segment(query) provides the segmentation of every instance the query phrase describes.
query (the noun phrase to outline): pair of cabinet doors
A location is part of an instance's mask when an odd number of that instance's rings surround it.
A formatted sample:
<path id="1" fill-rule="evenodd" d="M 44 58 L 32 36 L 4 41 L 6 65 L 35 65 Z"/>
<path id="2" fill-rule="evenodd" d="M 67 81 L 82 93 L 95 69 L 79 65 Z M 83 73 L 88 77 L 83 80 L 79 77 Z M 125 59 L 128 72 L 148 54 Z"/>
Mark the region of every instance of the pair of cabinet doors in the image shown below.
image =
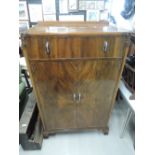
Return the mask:
<path id="1" fill-rule="evenodd" d="M 42 115 L 42 119 L 44 123 L 45 130 L 50 131 L 58 129 L 70 129 L 100 127 L 108 126 L 107 125 L 112 102 L 112 98 L 114 95 L 114 91 L 118 78 L 121 66 L 121 61 L 116 59 L 116 60 L 101 59 L 99 60 L 84 60 L 79 60 L 53 61 L 47 61 L 41 62 L 35 61 L 31 61 L 31 67 L 35 68 L 33 73 L 33 77 L 37 94 L 39 100 L 39 104 Z"/>

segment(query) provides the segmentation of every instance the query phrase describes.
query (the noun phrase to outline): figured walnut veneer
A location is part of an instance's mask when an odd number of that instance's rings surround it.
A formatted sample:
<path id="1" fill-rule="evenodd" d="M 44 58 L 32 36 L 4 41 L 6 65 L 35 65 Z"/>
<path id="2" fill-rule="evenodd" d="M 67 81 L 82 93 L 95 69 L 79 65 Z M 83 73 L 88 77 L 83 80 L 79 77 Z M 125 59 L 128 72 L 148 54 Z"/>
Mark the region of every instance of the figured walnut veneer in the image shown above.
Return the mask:
<path id="1" fill-rule="evenodd" d="M 120 31 L 109 26 L 108 31 L 103 29 L 108 24 L 100 24 L 96 25 L 88 22 L 82 23 L 82 27 L 80 30 L 80 22 L 76 29 L 76 23 L 69 26 L 69 23 L 64 22 L 64 26 L 68 28 L 68 32 L 64 31 L 63 22 L 56 22 L 51 30 L 52 22 L 46 24 L 43 23 L 31 29 L 22 37 L 23 41 L 23 48 L 34 90 L 37 100 L 39 111 L 43 124 L 45 134 L 50 134 L 50 133 L 74 130 L 96 128 L 101 129 L 105 132 L 108 132 L 108 123 L 112 109 L 114 104 L 119 82 L 124 65 L 125 60 L 129 45 L 128 40 L 128 32 Z M 48 41 L 48 50 L 46 45 Z"/>

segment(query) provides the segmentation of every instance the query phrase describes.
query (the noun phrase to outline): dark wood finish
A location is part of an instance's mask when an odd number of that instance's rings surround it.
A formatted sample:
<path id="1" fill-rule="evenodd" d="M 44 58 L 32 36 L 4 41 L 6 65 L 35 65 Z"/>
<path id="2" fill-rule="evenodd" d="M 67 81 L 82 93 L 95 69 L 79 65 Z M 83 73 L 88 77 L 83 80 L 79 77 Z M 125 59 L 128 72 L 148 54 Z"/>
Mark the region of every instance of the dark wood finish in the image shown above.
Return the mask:
<path id="1" fill-rule="evenodd" d="M 128 47 L 128 32 L 124 31 L 119 31 L 115 28 L 107 27 L 108 31 L 104 29 L 105 25 L 103 24 L 101 30 L 101 24 L 96 26 L 85 22 L 81 25 L 85 28 L 80 27 L 80 24 L 72 29 L 73 24 L 67 23 L 65 21 L 64 26 L 68 26 L 69 31 L 64 33 L 61 29 L 58 32 L 54 32 L 54 29 L 49 32 L 44 31 L 56 26 L 61 28 L 64 25 L 61 23 L 57 23 L 50 26 L 46 23 L 35 27 L 35 28 L 28 31 L 23 37 L 23 48 L 35 93 L 40 114 L 44 129 L 44 136 L 48 136 L 48 134 L 59 132 L 95 128 L 102 129 L 105 134 L 109 132 L 108 123 L 115 99 L 121 74 L 123 69 Z M 48 48 L 45 46 L 48 40 Z M 85 29 L 88 25 L 88 30 Z"/>

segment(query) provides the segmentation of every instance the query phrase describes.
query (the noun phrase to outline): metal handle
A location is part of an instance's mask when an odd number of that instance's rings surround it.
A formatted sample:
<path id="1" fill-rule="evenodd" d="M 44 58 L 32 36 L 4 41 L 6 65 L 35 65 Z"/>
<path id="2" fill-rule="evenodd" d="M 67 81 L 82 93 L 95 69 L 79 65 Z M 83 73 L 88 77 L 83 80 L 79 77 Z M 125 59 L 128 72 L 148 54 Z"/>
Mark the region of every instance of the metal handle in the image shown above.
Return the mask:
<path id="1" fill-rule="evenodd" d="M 75 94 L 74 92 L 73 96 L 73 100 L 77 102 L 78 104 L 80 102 L 81 98 L 81 93 Z"/>
<path id="2" fill-rule="evenodd" d="M 104 41 L 104 43 L 103 48 L 104 52 L 108 52 L 108 46 L 109 46 L 107 41 Z"/>
<path id="3" fill-rule="evenodd" d="M 50 55 L 48 54 L 50 54 L 49 42 L 47 40 L 45 44 L 46 54 Z"/>
<path id="4" fill-rule="evenodd" d="M 81 93 L 79 93 L 78 97 L 79 96 L 78 100 L 80 103 L 81 97 Z"/>
<path id="5" fill-rule="evenodd" d="M 74 92 L 73 97 L 74 102 L 76 99 L 76 94 Z"/>

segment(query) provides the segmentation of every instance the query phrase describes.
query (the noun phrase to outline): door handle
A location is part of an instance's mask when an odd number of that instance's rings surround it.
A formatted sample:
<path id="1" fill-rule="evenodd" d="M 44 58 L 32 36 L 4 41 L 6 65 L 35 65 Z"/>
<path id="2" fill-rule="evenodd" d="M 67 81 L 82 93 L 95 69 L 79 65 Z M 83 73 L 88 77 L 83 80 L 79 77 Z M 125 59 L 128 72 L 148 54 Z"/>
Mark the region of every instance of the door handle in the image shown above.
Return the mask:
<path id="1" fill-rule="evenodd" d="M 75 103 L 79 103 L 81 100 L 81 93 L 76 94 L 75 92 L 73 95 L 73 100 L 77 102 Z"/>
<path id="2" fill-rule="evenodd" d="M 74 92 L 73 96 L 73 100 L 76 101 L 76 94 Z"/>
<path id="3" fill-rule="evenodd" d="M 49 43 L 50 42 L 46 41 L 45 46 L 45 51 L 48 56 L 50 54 L 50 50 Z"/>
<path id="4" fill-rule="evenodd" d="M 81 93 L 79 93 L 78 96 L 78 100 L 80 103 L 81 97 Z"/>
<path id="5" fill-rule="evenodd" d="M 103 47 L 103 51 L 106 52 L 108 52 L 109 45 L 107 41 L 104 41 Z"/>

